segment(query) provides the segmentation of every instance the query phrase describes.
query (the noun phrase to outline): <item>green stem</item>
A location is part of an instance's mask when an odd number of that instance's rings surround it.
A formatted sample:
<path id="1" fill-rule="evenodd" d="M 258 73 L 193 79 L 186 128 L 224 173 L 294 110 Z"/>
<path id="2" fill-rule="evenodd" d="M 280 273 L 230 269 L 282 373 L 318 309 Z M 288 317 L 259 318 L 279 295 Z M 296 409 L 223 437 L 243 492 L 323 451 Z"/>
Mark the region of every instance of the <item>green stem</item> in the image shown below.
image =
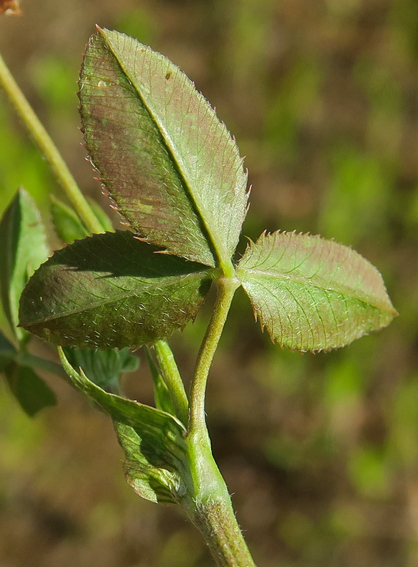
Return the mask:
<path id="1" fill-rule="evenodd" d="M 95 216 L 55 145 L 20 89 L 12 76 L 3 59 L 0 54 L 0 85 L 4 90 L 11 103 L 14 107 L 17 113 L 48 162 L 53 172 L 71 203 L 76 210 L 89 232 L 96 233 L 101 233 L 103 230 L 100 223 Z"/>
<path id="2" fill-rule="evenodd" d="M 228 493 L 227 492 L 224 498 L 214 498 L 202 505 L 197 504 L 195 513 L 189 517 L 201 532 L 218 567 L 256 567 L 244 539 L 233 510 Z"/>
<path id="3" fill-rule="evenodd" d="M 212 454 L 210 440 L 206 426 L 204 401 L 208 374 L 229 310 L 233 296 L 240 283 L 237 277 L 223 277 L 218 280 L 218 293 L 213 314 L 199 353 L 191 389 L 189 420 L 189 431 L 187 438 L 189 450 L 190 482 L 188 496 L 182 503 L 192 521 L 201 531 L 218 567 L 255 567 L 254 563 L 237 522 L 227 487 Z"/>
<path id="4" fill-rule="evenodd" d="M 187 427 L 189 409 L 189 405 L 183 382 L 172 352 L 167 342 L 159 339 L 155 344 L 154 347 L 157 358 L 162 374 L 163 378 L 168 390 L 175 410 L 176 416 Z"/>
<path id="5" fill-rule="evenodd" d="M 201 532 L 218 567 L 255 567 L 254 563 L 236 519 L 228 489 L 212 455 L 209 438 L 205 427 L 205 432 L 197 431 L 187 436 L 190 477 L 187 496 L 181 502 L 191 521 Z"/>
<path id="6" fill-rule="evenodd" d="M 191 387 L 189 421 L 189 433 L 193 434 L 198 431 L 202 432 L 206 431 L 205 410 L 205 397 L 207 378 L 213 359 L 230 307 L 235 292 L 240 283 L 238 279 L 234 277 L 221 277 L 218 281 L 218 293 L 212 317 L 199 352 Z"/>

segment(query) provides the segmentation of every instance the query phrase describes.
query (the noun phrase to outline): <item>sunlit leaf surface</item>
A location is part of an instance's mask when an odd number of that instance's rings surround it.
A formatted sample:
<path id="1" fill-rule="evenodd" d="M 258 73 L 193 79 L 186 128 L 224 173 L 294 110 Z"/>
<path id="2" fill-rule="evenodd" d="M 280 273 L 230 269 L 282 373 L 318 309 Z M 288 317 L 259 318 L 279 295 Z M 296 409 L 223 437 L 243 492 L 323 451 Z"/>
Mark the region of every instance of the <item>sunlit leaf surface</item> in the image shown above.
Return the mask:
<path id="1" fill-rule="evenodd" d="M 345 246 L 316 236 L 279 232 L 269 235 L 263 234 L 256 243 L 251 243 L 239 264 L 238 274 L 253 306 L 254 312 L 262 327 L 266 327 L 272 339 L 282 345 L 301 350 L 315 350 L 328 349 L 342 346 L 365 334 L 388 325 L 396 314 L 388 296 L 380 273 L 366 260 L 356 252 Z"/>
<path id="2" fill-rule="evenodd" d="M 236 144 L 209 104 L 180 69 L 160 54 L 121 33 L 101 29 L 89 42 L 80 78 L 80 95 L 83 129 L 88 150 L 104 184 L 123 215 L 135 231 L 151 243 L 165 248 L 171 253 L 212 266 L 219 262 L 228 262 L 235 251 L 247 205 L 246 178 Z"/>

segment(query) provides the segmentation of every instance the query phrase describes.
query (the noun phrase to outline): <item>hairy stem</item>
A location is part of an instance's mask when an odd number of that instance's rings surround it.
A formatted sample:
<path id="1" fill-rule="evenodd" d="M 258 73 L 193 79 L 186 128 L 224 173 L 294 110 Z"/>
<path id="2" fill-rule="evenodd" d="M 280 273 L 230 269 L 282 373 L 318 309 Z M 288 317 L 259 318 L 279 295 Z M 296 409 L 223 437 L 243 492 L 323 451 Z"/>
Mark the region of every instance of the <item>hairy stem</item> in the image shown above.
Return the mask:
<path id="1" fill-rule="evenodd" d="M 256 567 L 251 555 L 248 549 L 236 519 L 228 495 L 228 500 L 215 499 L 199 507 L 195 513 L 193 519 L 194 523 L 203 534 L 210 551 L 218 567 Z"/>
<path id="2" fill-rule="evenodd" d="M 0 85 L 4 90 L 11 103 L 33 139 L 48 162 L 54 174 L 69 200 L 79 215 L 83 223 L 88 230 L 93 233 L 99 233 L 103 232 L 103 228 L 92 211 L 87 201 L 81 192 L 76 182 L 52 140 L 25 97 L 7 67 L 3 59 L 0 54 Z"/>
<path id="3" fill-rule="evenodd" d="M 218 281 L 218 293 L 212 317 L 199 352 L 191 389 L 189 419 L 189 428 L 187 439 L 189 450 L 189 461 L 191 480 L 187 499 L 182 503 L 192 521 L 202 533 L 218 567 L 255 567 L 255 566 L 236 519 L 226 484 L 213 457 L 205 417 L 205 395 L 207 379 L 212 362 L 229 310 L 233 296 L 240 283 L 237 278 L 223 276 Z"/>
<path id="4" fill-rule="evenodd" d="M 187 436 L 190 475 L 188 495 L 181 503 L 193 523 L 201 532 L 218 567 L 255 567 L 254 563 L 239 526 L 233 509 L 231 499 L 225 482 L 212 455 L 209 438 L 205 429 L 204 433 L 197 431 Z"/>

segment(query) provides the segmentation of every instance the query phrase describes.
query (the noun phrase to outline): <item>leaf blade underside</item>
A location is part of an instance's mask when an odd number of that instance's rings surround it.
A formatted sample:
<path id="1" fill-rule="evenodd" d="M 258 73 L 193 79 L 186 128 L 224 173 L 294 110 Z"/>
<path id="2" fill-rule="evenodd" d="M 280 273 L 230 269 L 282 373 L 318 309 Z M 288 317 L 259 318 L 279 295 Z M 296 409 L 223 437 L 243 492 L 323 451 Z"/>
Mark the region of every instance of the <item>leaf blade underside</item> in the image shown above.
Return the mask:
<path id="1" fill-rule="evenodd" d="M 152 244 L 166 248 L 168 252 L 211 266 L 229 262 L 236 248 L 247 205 L 247 180 L 236 144 L 209 104 L 180 69 L 162 55 L 123 34 L 107 30 L 100 30 L 99 34 L 92 36 L 85 57 L 80 78 L 80 96 L 83 127 L 87 148 L 106 188 L 122 214 L 136 233 Z"/>
<path id="2" fill-rule="evenodd" d="M 250 244 L 239 264 L 237 273 L 251 301 L 255 315 L 260 321 L 262 328 L 266 327 L 272 339 L 282 345 L 304 351 L 326 350 L 343 346 L 363 335 L 386 326 L 397 314 L 389 299 L 380 273 L 366 260 L 356 252 L 346 246 L 311 235 L 278 232 L 273 234 L 262 234 L 256 243 Z"/>
<path id="3" fill-rule="evenodd" d="M 70 384 L 75 388 L 96 402 L 112 419 L 121 446 L 125 453 L 125 473 L 127 481 L 137 494 L 150 501 L 168 504 L 176 503 L 184 494 L 186 488 L 182 480 L 182 473 L 187 466 L 185 459 L 187 448 L 184 439 L 186 431 L 183 425 L 172 416 L 158 409 L 106 392 L 87 377 L 82 370 L 78 373 L 68 361 L 63 350 L 59 348 L 59 354 Z"/>
<path id="4" fill-rule="evenodd" d="M 55 253 L 32 277 L 22 295 L 20 307 L 20 324 L 29 331 L 56 344 L 92 348 L 113 348 L 136 347 L 170 336 L 174 330 L 183 328 L 189 320 L 194 318 L 210 286 L 210 269 L 177 257 L 155 253 L 155 248 L 134 238 L 130 232 L 119 232 L 96 235 L 74 243 Z"/>

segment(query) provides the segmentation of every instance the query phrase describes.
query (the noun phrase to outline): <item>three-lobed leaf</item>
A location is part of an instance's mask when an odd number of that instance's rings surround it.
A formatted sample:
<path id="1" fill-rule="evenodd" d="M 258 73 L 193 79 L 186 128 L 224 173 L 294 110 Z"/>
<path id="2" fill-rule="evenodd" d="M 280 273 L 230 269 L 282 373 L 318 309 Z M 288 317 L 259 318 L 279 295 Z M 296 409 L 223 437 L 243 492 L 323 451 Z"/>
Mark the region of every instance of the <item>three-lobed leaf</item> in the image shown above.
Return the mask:
<path id="1" fill-rule="evenodd" d="M 247 204 L 246 178 L 236 145 L 207 102 L 183 73 L 165 57 L 123 34 L 100 29 L 88 45 L 80 77 L 81 114 L 88 151 L 118 209 L 140 238 L 153 246 L 137 241 L 128 233 L 108 234 L 77 243 L 58 253 L 38 270 L 23 294 L 21 305 L 21 322 L 23 327 L 58 344 L 104 348 L 137 346 L 165 338 L 195 316 L 215 272 L 212 268 L 219 265 L 228 277 L 234 273 L 231 261 L 239 236 Z M 342 346 L 367 333 L 387 325 L 396 313 L 387 295 L 381 276 L 375 268 L 354 251 L 337 243 L 306 235 L 277 233 L 261 236 L 257 242 L 250 245 L 238 265 L 237 273 L 252 303 L 256 315 L 275 341 L 299 350 L 319 350 Z M 173 256 L 155 254 L 157 248 Z"/>
<path id="2" fill-rule="evenodd" d="M 262 327 L 266 327 L 272 339 L 284 346 L 301 350 L 319 350 L 340 347 L 365 334 L 388 325 L 396 314 L 388 296 L 380 273 L 366 260 L 356 252 L 346 246 L 314 236 L 301 234 L 277 232 L 273 234 L 263 234 L 256 242 L 249 245 L 238 267 L 238 276 L 251 301 L 256 316 L 260 321 Z"/>
<path id="3" fill-rule="evenodd" d="M 55 253 L 33 276 L 22 294 L 20 306 L 20 323 L 26 329 L 56 344 L 92 348 L 136 347 L 169 337 L 174 330 L 183 328 L 189 320 L 194 318 L 210 286 L 212 269 L 179 258 L 159 253 L 155 248 L 136 239 L 131 233 L 118 231 L 94 236 L 78 241 Z"/>
<path id="4" fill-rule="evenodd" d="M 236 144 L 209 104 L 180 69 L 161 54 L 118 32 L 99 29 L 99 33 L 91 37 L 86 53 L 80 77 L 81 116 L 87 148 L 94 164 L 100 173 L 101 179 L 120 211 L 137 234 L 153 244 L 164 248 L 170 253 L 211 266 L 229 264 L 236 247 L 245 215 L 247 203 L 246 177 Z"/>

